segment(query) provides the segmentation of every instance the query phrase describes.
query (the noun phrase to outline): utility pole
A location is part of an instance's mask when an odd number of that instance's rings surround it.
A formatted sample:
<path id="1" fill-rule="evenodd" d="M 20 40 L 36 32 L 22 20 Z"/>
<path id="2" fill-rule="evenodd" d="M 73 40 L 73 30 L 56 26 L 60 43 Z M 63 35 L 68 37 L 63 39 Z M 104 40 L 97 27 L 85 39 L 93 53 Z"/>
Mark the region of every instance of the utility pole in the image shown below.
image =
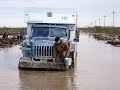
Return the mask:
<path id="1" fill-rule="evenodd" d="M 114 17 L 115 11 L 113 10 L 112 14 L 113 12 L 113 30 L 114 28 Z"/>
<path id="2" fill-rule="evenodd" d="M 105 27 L 105 22 L 106 16 L 104 16 L 104 29 Z"/>
<path id="3" fill-rule="evenodd" d="M 100 25 L 100 18 L 99 20 L 99 27 Z"/>

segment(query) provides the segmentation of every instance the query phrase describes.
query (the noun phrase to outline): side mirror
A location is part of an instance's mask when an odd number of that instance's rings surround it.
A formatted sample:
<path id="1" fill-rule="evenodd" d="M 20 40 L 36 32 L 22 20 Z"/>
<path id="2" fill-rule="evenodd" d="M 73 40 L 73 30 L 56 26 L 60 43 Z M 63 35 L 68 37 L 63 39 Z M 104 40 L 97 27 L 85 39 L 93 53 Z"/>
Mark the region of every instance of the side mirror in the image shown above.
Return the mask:
<path id="1" fill-rule="evenodd" d="M 75 38 L 74 40 L 75 42 L 79 42 L 79 38 Z"/>
<path id="2" fill-rule="evenodd" d="M 78 29 L 76 32 L 76 38 L 79 38 L 80 31 Z"/>
<path id="3" fill-rule="evenodd" d="M 29 39 L 29 36 L 25 36 L 24 35 L 23 40 Z"/>

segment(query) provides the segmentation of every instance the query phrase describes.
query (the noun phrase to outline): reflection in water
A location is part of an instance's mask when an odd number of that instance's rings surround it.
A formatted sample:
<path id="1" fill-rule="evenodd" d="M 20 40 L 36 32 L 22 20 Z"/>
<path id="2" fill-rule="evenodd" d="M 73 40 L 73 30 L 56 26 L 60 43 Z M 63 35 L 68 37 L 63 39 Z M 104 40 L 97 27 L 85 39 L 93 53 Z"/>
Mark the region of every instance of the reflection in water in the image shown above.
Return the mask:
<path id="1" fill-rule="evenodd" d="M 119 56 L 120 52 L 120 48 L 118 47 L 114 47 L 110 45 L 106 44 L 102 41 L 98 41 L 86 35 L 82 34 L 80 37 L 80 41 L 78 44 L 78 55 L 75 68 L 74 70 L 66 71 L 42 71 L 18 70 L 18 66 L 19 58 L 22 56 L 21 51 L 19 48 L 21 46 L 13 46 L 15 47 L 0 50 L 0 86 L 1 90 L 119 90 L 120 88 L 120 84 L 119 86 L 120 81 L 120 77 L 119 79 L 120 73 L 120 69 L 119 71 L 120 65 L 120 58 Z"/>
<path id="2" fill-rule="evenodd" d="M 3 90 L 18 90 L 19 88 L 19 77 L 17 76 L 19 76 L 18 72 L 19 74 L 18 69 L 18 63 L 19 59 L 21 56 L 21 52 L 19 48 L 19 46 L 14 46 L 10 48 L 7 48 L 1 49 L 0 54 L 0 89 Z"/>
<path id="3" fill-rule="evenodd" d="M 22 56 L 21 51 L 19 48 L 21 47 L 19 46 L 14 46 L 10 48 L 3 48 L 0 52 L 0 70 L 1 68 L 4 69 L 10 70 L 7 68 L 10 68 L 17 69 L 19 58 Z"/>
<path id="4" fill-rule="evenodd" d="M 119 56 L 120 52 L 120 48 L 111 46 L 112 45 L 106 44 L 102 41 L 98 41 L 85 35 L 81 35 L 80 39 L 79 48 L 78 46 L 79 52 L 77 53 L 79 53 L 77 62 L 77 66 L 76 70 L 77 76 L 81 77 L 76 79 L 79 80 L 78 85 L 80 85 L 79 89 L 84 90 L 119 90 L 120 88 L 119 84 L 120 82 L 120 77 L 119 79 L 120 73 L 120 69 L 119 71 L 120 65 L 120 58 Z"/>
<path id="5" fill-rule="evenodd" d="M 19 74 L 20 81 L 21 85 L 20 90 L 25 90 L 23 89 L 30 90 L 75 90 L 75 86 L 73 82 L 74 82 L 74 76 L 72 71 L 61 72 L 47 71 L 48 72 L 42 71 L 20 71 Z"/>

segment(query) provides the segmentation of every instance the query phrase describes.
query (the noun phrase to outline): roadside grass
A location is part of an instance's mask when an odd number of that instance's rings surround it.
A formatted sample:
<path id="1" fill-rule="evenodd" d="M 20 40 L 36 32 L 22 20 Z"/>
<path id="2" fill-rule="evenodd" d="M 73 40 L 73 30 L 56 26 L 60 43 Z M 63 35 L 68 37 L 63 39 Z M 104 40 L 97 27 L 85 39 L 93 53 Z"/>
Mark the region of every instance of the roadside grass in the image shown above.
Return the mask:
<path id="1" fill-rule="evenodd" d="M 8 32 L 12 34 L 19 34 L 21 32 L 21 28 L 14 28 L 2 27 L 4 28 L 0 28 L 0 34 L 3 34 L 4 32 Z M 26 28 L 22 28 L 22 32 L 26 33 L 27 29 Z"/>
<path id="2" fill-rule="evenodd" d="M 95 27 L 81 28 L 79 29 L 83 32 L 94 33 L 100 33 L 111 34 L 120 35 L 120 27 L 113 27 L 115 28 L 111 27 L 105 27 L 95 26 Z"/>

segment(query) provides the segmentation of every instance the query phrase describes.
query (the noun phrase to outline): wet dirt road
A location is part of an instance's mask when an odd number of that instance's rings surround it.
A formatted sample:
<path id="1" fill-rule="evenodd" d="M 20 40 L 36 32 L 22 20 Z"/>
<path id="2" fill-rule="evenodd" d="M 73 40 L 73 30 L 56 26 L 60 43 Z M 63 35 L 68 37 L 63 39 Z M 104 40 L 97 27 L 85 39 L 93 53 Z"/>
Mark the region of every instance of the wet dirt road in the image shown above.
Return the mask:
<path id="1" fill-rule="evenodd" d="M 66 71 L 30 71 L 18 70 L 18 67 L 17 69 L 19 59 L 22 55 L 20 50 L 18 45 L 11 48 L 1 49 L 0 52 L 0 89 L 3 90 L 120 90 L 120 64 L 120 48 L 118 47 L 114 47 L 108 44 L 104 44 L 104 42 L 100 41 L 98 41 L 86 35 L 82 34 L 80 37 L 80 41 L 78 44 L 78 57 L 76 66 L 74 70 Z"/>

